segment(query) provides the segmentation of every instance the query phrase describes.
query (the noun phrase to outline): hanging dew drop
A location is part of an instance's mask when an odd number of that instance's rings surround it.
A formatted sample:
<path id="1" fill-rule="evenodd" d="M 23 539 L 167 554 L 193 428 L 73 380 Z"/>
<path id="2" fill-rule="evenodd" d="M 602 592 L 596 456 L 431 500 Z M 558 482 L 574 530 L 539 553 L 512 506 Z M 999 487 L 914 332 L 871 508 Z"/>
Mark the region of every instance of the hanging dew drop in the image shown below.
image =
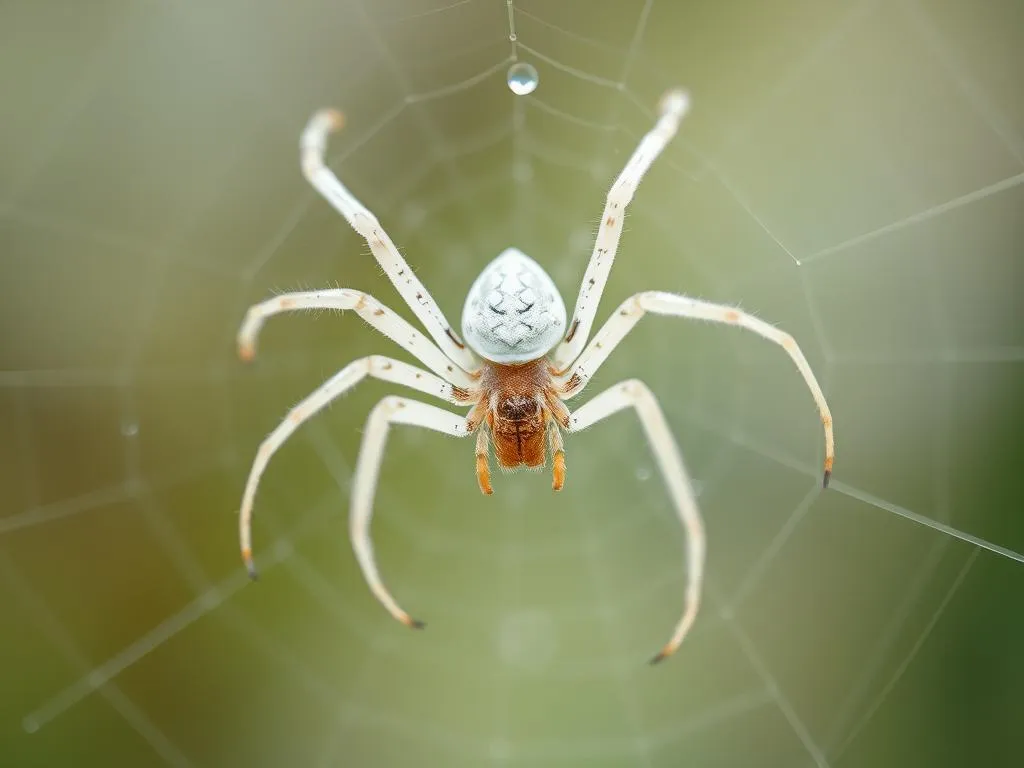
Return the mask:
<path id="1" fill-rule="evenodd" d="M 537 87 L 539 80 L 538 72 L 534 66 L 525 62 L 517 62 L 508 69 L 507 76 L 507 83 L 511 91 L 517 95 L 527 95 L 533 92 Z"/>

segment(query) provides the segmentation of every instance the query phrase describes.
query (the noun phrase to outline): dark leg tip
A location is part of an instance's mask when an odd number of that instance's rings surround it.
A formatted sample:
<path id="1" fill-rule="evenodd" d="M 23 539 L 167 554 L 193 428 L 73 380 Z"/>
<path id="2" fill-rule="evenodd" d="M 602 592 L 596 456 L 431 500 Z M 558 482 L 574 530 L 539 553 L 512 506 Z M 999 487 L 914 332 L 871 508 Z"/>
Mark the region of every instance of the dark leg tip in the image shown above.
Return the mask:
<path id="1" fill-rule="evenodd" d="M 831 470 L 825 470 L 823 478 L 823 488 L 826 489 L 830 486 L 829 485 L 832 473 Z"/>
<path id="2" fill-rule="evenodd" d="M 259 580 L 259 574 L 254 565 L 249 564 L 247 567 L 248 576 L 251 581 L 255 582 Z"/>
<path id="3" fill-rule="evenodd" d="M 662 651 L 649 660 L 649 665 L 653 666 L 659 664 L 667 658 L 667 654 L 663 651 Z"/>
<path id="4" fill-rule="evenodd" d="M 414 629 L 424 629 L 426 625 L 424 621 L 418 620 L 413 618 L 410 622 L 409 626 Z"/>

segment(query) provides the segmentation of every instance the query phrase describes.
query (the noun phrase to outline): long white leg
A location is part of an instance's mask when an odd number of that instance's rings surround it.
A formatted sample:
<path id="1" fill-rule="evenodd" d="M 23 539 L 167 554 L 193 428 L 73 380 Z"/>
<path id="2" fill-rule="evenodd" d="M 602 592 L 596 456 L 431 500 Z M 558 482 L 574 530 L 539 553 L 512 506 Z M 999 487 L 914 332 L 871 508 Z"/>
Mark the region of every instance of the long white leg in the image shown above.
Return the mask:
<path id="1" fill-rule="evenodd" d="M 694 623 L 700 603 L 705 555 L 705 536 L 703 523 L 695 499 L 695 494 L 679 450 L 656 399 L 647 386 L 639 380 L 627 380 L 609 388 L 584 405 L 570 417 L 570 431 L 576 432 L 584 429 L 627 407 L 635 409 L 644 429 L 653 453 L 658 463 L 686 535 L 687 577 L 682 615 L 670 640 L 652 660 L 651 664 L 659 662 L 676 651 Z"/>
<path id="2" fill-rule="evenodd" d="M 371 326 L 401 346 L 439 376 L 462 387 L 472 387 L 474 379 L 441 352 L 438 347 L 404 319 L 368 294 L 353 289 L 327 289 L 283 294 L 250 307 L 237 336 L 240 357 L 246 361 L 254 359 L 258 335 L 267 317 L 284 312 L 317 309 L 353 310 Z"/>
<path id="3" fill-rule="evenodd" d="M 423 628 L 423 622 L 412 618 L 399 606 L 382 582 L 375 560 L 369 529 L 372 516 L 373 499 L 390 424 L 396 423 L 424 427 L 456 437 L 463 437 L 472 433 L 476 427 L 465 418 L 424 403 L 390 395 L 382 400 L 372 411 L 365 428 L 353 483 L 350 513 L 350 536 L 357 559 L 368 585 L 375 596 L 396 619 L 409 627 Z"/>
<path id="4" fill-rule="evenodd" d="M 340 128 L 344 122 L 341 113 L 334 110 L 320 110 L 310 119 L 300 139 L 301 165 L 306 178 L 367 242 L 374 256 L 404 299 L 445 354 L 465 370 L 474 370 L 478 364 L 473 354 L 465 345 L 448 322 L 437 304 L 406 262 L 377 219 L 337 178 L 323 160 L 329 133 Z"/>
<path id="5" fill-rule="evenodd" d="M 825 449 L 823 487 L 827 487 L 831 476 L 834 460 L 834 439 L 831 414 L 822 390 L 809 364 L 797 343 L 791 335 L 750 314 L 736 308 L 670 293 L 651 291 L 637 294 L 626 300 L 596 334 L 590 343 L 568 371 L 558 379 L 563 388 L 563 398 L 568 399 L 580 393 L 587 382 L 644 314 L 651 313 L 716 322 L 748 329 L 783 348 L 799 370 L 818 408 L 825 435 Z"/>
<path id="6" fill-rule="evenodd" d="M 294 407 L 274 431 L 260 445 L 246 484 L 239 519 L 242 556 L 251 577 L 256 578 L 252 555 L 251 523 L 254 500 L 260 480 L 271 457 L 301 424 L 308 420 L 326 405 L 352 388 L 367 376 L 410 387 L 426 394 L 437 396 L 456 404 L 466 403 L 471 397 L 467 392 L 432 374 L 400 361 L 381 356 L 370 356 L 350 363 Z"/>
<path id="7" fill-rule="evenodd" d="M 689 97 L 684 91 L 672 90 L 663 95 L 659 105 L 660 116 L 654 128 L 645 135 L 609 191 L 591 258 L 584 275 L 566 338 L 554 351 L 552 359 L 556 369 L 561 370 L 575 359 L 586 343 L 617 251 L 627 206 L 631 201 L 641 179 L 675 134 L 689 107 Z"/>

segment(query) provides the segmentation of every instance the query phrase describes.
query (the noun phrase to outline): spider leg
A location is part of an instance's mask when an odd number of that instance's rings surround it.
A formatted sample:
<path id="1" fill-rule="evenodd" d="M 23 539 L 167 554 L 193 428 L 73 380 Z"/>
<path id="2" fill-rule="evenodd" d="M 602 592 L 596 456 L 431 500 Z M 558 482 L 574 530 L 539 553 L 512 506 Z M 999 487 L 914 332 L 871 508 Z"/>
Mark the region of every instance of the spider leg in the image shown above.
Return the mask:
<path id="1" fill-rule="evenodd" d="M 426 394 L 438 396 L 452 403 L 464 403 L 472 397 L 464 390 L 432 374 L 400 361 L 380 356 L 372 356 L 355 360 L 338 372 L 293 408 L 282 422 L 262 443 L 253 462 L 245 488 L 239 517 L 241 553 L 250 576 L 255 579 L 256 575 L 252 553 L 251 522 L 255 495 L 261 478 L 271 457 L 287 440 L 298 427 L 313 416 L 326 405 L 352 388 L 367 376 L 410 387 Z"/>
<path id="2" fill-rule="evenodd" d="M 628 407 L 635 409 L 661 471 L 686 534 L 687 550 L 687 579 L 685 591 L 683 613 L 670 640 L 652 660 L 652 664 L 662 661 L 677 650 L 694 623 L 699 608 L 705 556 L 705 537 L 704 528 L 691 483 L 679 450 L 655 396 L 642 381 L 628 380 L 619 383 L 602 392 L 577 410 L 570 418 L 570 432 L 578 432 Z"/>
<path id="3" fill-rule="evenodd" d="M 255 357 L 257 337 L 266 319 L 276 314 L 291 311 L 319 309 L 353 310 L 368 324 L 395 342 L 439 376 L 461 387 L 471 387 L 474 383 L 473 377 L 447 357 L 434 343 L 396 313 L 366 293 L 351 289 L 326 289 L 283 294 L 250 307 L 237 336 L 239 356 L 247 362 Z"/>
<path id="4" fill-rule="evenodd" d="M 460 339 L 428 291 L 415 275 L 375 216 L 341 183 L 324 161 L 327 138 L 332 131 L 340 129 L 344 121 L 340 112 L 328 109 L 319 111 L 312 116 L 302 134 L 300 144 L 302 172 L 308 181 L 347 221 L 367 242 L 374 256 L 405 301 L 425 327 L 443 352 L 463 369 L 474 370 L 478 364 L 473 354 Z"/>
<path id="5" fill-rule="evenodd" d="M 369 528 L 373 512 L 372 505 L 388 432 L 391 424 L 397 423 L 422 427 L 457 437 L 464 437 L 472 433 L 477 426 L 470 420 L 431 405 L 401 397 L 389 396 L 380 401 L 371 412 L 364 431 L 353 482 L 350 512 L 350 536 L 356 556 L 368 585 L 373 593 L 395 619 L 412 628 L 423 628 L 423 622 L 412 618 L 399 606 L 382 582 L 375 560 Z"/>
<path id="6" fill-rule="evenodd" d="M 715 322 L 745 328 L 778 345 L 787 353 L 801 374 L 816 404 L 824 430 L 825 448 L 823 487 L 828 487 L 834 463 L 834 439 L 831 413 L 821 388 L 809 364 L 797 343 L 791 335 L 748 313 L 729 306 L 664 292 L 650 291 L 637 294 L 626 300 L 596 334 L 590 343 L 565 374 L 557 378 L 563 389 L 563 397 L 567 399 L 579 394 L 593 375 L 644 314 L 651 313 Z"/>
<path id="7" fill-rule="evenodd" d="M 662 98 L 659 105 L 660 116 L 653 128 L 644 136 L 607 194 L 605 206 L 590 261 L 586 269 L 566 337 L 553 353 L 552 360 L 556 369 L 563 370 L 580 352 L 586 343 L 616 255 L 626 210 L 642 178 L 676 133 L 680 123 L 689 108 L 689 97 L 684 91 L 670 90 Z"/>

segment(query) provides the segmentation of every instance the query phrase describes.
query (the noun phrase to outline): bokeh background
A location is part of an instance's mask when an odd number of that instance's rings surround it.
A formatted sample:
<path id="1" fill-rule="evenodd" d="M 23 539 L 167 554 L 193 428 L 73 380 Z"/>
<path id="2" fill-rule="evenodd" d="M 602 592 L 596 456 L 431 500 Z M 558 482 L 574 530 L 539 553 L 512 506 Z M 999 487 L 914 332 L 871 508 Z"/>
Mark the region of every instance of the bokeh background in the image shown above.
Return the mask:
<path id="1" fill-rule="evenodd" d="M 764 2 L 460 0 L 208 0 L 204 2 L 11 0 L 0 5 L 0 424 L 0 659 L 0 764 L 7 766 L 901 766 L 1018 766 L 1024 673 L 1024 524 L 1019 481 L 1024 352 L 1019 293 L 1024 281 L 1024 6 L 1015 0 L 791 0 Z M 349 124 L 329 145 L 330 164 L 381 220 L 455 324 L 473 276 L 507 245 L 519 246 L 547 267 L 572 307 L 607 189 L 652 119 L 659 94 L 676 84 L 691 90 L 693 111 L 637 192 L 599 319 L 632 292 L 656 287 L 736 304 L 794 333 L 822 381 L 834 415 L 838 453 L 833 489 L 820 492 L 821 429 L 808 392 L 782 350 L 737 329 L 647 317 L 579 400 L 629 375 L 645 379 L 660 397 L 699 488 L 709 537 L 708 595 L 696 630 L 669 664 L 646 667 L 679 616 L 683 583 L 682 534 L 636 420 L 628 412 L 567 440 L 568 484 L 556 497 L 547 474 L 496 475 L 493 498 L 476 490 L 472 445 L 408 428 L 391 432 L 373 526 L 380 565 L 396 597 L 430 627 L 414 634 L 396 624 L 367 592 L 347 540 L 348 489 L 362 427 L 373 403 L 394 387 L 367 381 L 301 430 L 272 461 L 257 500 L 256 547 L 264 578 L 250 585 L 238 559 L 235 515 L 254 450 L 292 405 L 347 361 L 372 352 L 409 358 L 350 313 L 274 317 L 252 367 L 237 362 L 233 338 L 247 306 L 281 291 L 332 285 L 365 289 L 412 319 L 360 240 L 300 176 L 297 137 L 315 108 L 342 107 Z M 536 66 L 540 86 L 525 98 L 509 92 L 505 72 L 516 59 Z"/>

